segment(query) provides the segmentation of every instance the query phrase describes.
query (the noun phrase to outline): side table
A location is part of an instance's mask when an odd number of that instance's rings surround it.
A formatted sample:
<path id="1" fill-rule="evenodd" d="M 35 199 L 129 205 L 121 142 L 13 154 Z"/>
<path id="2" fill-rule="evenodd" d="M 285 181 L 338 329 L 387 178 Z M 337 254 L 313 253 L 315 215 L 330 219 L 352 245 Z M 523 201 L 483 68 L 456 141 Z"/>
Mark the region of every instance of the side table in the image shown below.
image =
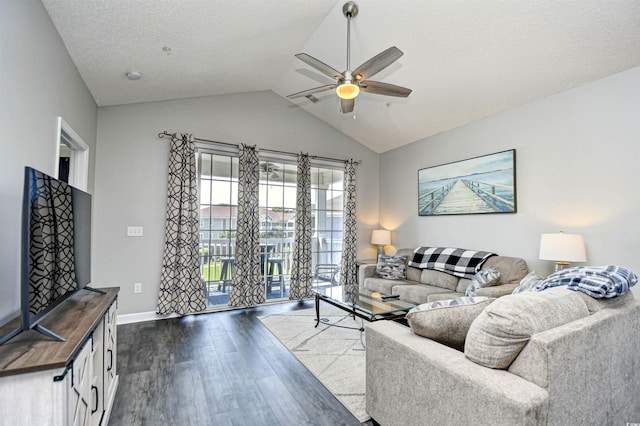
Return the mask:
<path id="1" fill-rule="evenodd" d="M 359 270 L 361 266 L 372 264 L 377 264 L 377 259 L 356 259 L 356 273 L 359 278 Z M 361 284 L 363 283 L 358 283 Z"/>

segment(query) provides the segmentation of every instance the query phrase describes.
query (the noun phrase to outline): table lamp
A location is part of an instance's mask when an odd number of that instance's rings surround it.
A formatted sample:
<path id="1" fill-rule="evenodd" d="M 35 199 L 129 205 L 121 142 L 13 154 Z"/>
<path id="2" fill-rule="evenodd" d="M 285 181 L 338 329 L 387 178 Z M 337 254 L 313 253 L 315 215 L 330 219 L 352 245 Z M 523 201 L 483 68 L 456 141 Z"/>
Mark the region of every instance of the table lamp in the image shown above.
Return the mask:
<path id="1" fill-rule="evenodd" d="M 372 233 L 371 244 L 378 245 L 378 255 L 385 255 L 384 249 L 384 245 L 389 245 L 391 242 L 391 236 L 390 231 L 386 230 L 373 230 Z"/>
<path id="2" fill-rule="evenodd" d="M 583 236 L 578 234 L 568 234 L 562 232 L 555 234 L 542 234 L 540 242 L 539 257 L 540 260 L 551 260 L 555 262 L 555 270 L 556 272 L 569 266 L 569 262 L 583 262 L 587 261 Z"/>

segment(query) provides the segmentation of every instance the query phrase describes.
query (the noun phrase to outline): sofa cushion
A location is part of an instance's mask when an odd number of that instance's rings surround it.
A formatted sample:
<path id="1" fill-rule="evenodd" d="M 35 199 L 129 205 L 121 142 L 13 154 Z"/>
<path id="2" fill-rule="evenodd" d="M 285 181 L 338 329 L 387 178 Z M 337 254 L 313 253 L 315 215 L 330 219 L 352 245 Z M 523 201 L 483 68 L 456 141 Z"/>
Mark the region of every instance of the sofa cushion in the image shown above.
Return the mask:
<path id="1" fill-rule="evenodd" d="M 494 297 L 493 298 L 501 297 L 505 295 L 511 294 L 514 289 L 516 288 L 517 284 L 508 284 L 500 283 L 500 285 L 485 287 L 477 289 L 474 296 Z"/>
<path id="2" fill-rule="evenodd" d="M 584 302 L 572 291 L 562 288 L 557 288 L 542 292 L 526 292 L 504 296 L 498 299 L 484 310 L 473 322 L 467 335 L 464 348 L 465 356 L 472 361 L 487 367 L 505 369 L 510 365 L 529 340 L 533 334 L 554 328 L 563 324 L 588 316 L 589 312 Z"/>
<path id="3" fill-rule="evenodd" d="M 440 271 L 425 269 L 421 271 L 420 279 L 420 283 L 434 286 L 454 291 L 456 290 L 458 284 L 459 278 L 449 274 Z"/>
<path id="4" fill-rule="evenodd" d="M 375 272 L 375 276 L 377 277 L 391 280 L 402 281 L 406 279 L 406 257 L 402 256 L 393 256 L 379 255 Z"/>
<path id="5" fill-rule="evenodd" d="M 517 294 L 526 291 L 532 291 L 538 284 L 545 279 L 534 271 L 529 272 L 520 282 L 516 288 L 514 289 L 513 294 Z"/>
<path id="6" fill-rule="evenodd" d="M 436 294 L 453 294 L 452 290 L 445 289 L 438 287 L 420 284 L 412 285 L 404 285 L 406 284 L 392 281 L 386 281 L 390 283 L 396 283 L 393 287 L 392 294 L 398 294 L 401 300 L 418 305 L 429 301 L 429 296 Z M 453 296 L 448 298 L 455 297 Z"/>
<path id="7" fill-rule="evenodd" d="M 364 287 L 369 290 L 379 292 L 386 295 L 397 294 L 393 292 L 393 288 L 400 284 L 408 286 L 411 286 L 419 284 L 418 282 L 408 281 L 397 281 L 380 278 L 373 277 L 369 278 L 365 278 Z"/>
<path id="8" fill-rule="evenodd" d="M 456 292 L 464 294 L 466 291 L 466 289 L 471 281 L 470 279 L 464 278 L 460 278 L 456 290 L 455 289 Z"/>
<path id="9" fill-rule="evenodd" d="M 456 298 L 465 297 L 465 295 L 460 293 L 454 292 L 446 292 L 444 293 L 439 293 L 431 294 L 427 296 L 427 302 L 435 302 L 437 301 L 451 299 Z"/>
<path id="10" fill-rule="evenodd" d="M 472 297 L 476 295 L 476 290 L 485 287 L 493 286 L 499 284 L 501 275 L 496 267 L 493 266 L 486 269 L 479 271 L 471 280 L 469 284 L 466 289 L 465 296 Z"/>
<path id="11" fill-rule="evenodd" d="M 463 350 L 465 338 L 468 330 L 473 321 L 485 307 L 495 300 L 484 297 L 463 297 L 454 299 L 443 300 L 422 304 L 409 311 L 406 317 L 412 330 L 416 334 L 436 341 L 459 350 Z"/>

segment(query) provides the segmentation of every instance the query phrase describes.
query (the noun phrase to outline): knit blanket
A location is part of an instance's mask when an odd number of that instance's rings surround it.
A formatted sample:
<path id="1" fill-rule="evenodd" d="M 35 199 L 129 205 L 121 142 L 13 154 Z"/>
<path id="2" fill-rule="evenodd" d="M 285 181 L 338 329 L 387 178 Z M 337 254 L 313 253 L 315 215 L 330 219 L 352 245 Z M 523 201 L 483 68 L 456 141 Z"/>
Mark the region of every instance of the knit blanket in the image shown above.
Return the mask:
<path id="1" fill-rule="evenodd" d="M 412 259 L 408 262 L 408 266 L 421 269 L 432 269 L 447 273 L 458 277 L 471 279 L 479 271 L 483 264 L 488 258 L 497 254 L 484 251 L 478 251 L 455 248 L 431 247 L 418 247 L 414 252 Z"/>
<path id="2" fill-rule="evenodd" d="M 565 286 L 569 289 L 585 293 L 594 298 L 610 298 L 620 296 L 627 292 L 630 288 L 638 282 L 638 276 L 633 272 L 626 268 L 615 265 L 608 265 L 596 267 L 589 266 L 581 267 L 574 267 L 561 270 L 550 275 L 535 286 L 535 291 L 541 291 L 552 287 Z"/>

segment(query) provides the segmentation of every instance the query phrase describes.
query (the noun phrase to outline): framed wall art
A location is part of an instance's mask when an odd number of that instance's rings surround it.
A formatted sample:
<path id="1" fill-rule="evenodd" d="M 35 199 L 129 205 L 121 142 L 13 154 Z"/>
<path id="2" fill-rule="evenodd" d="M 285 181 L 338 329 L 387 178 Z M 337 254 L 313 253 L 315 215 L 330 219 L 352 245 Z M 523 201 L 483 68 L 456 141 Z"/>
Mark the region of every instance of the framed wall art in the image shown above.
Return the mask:
<path id="1" fill-rule="evenodd" d="M 514 148 L 506 151 L 418 170 L 418 212 L 420 216 L 499 213 L 517 213 L 516 184 L 516 153 Z"/>

